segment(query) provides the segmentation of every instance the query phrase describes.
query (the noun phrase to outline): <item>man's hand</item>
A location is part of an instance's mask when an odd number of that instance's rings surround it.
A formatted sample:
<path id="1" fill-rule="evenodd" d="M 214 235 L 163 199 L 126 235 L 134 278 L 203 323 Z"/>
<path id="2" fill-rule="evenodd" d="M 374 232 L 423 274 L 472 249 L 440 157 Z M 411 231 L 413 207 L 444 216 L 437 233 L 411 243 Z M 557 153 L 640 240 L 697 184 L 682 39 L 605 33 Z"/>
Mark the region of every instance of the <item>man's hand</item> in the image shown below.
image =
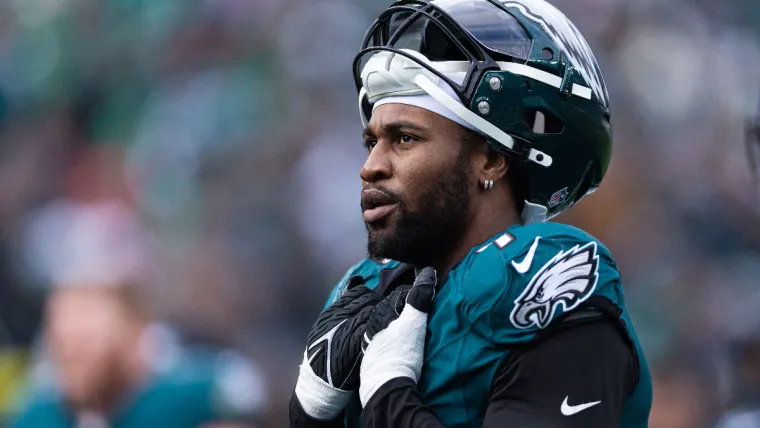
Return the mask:
<path id="1" fill-rule="evenodd" d="M 320 420 L 330 420 L 339 415 L 350 399 L 351 391 L 356 389 L 359 383 L 359 369 L 362 356 L 361 345 L 366 323 L 374 306 L 381 300 L 373 291 L 363 285 L 364 280 L 360 277 L 353 277 L 344 294 L 321 314 L 309 333 L 307 345 L 295 390 L 295 394 L 304 411 L 312 418 Z"/>
<path id="2" fill-rule="evenodd" d="M 422 270 L 416 278 L 413 287 L 403 286 L 396 289 L 373 309 L 367 324 L 364 340 L 364 358 L 361 364 L 359 393 L 363 408 L 375 392 L 384 384 L 394 378 L 408 377 L 416 383 L 420 376 L 424 354 L 425 338 L 428 314 L 432 309 L 436 283 L 436 271 L 429 267 Z"/>

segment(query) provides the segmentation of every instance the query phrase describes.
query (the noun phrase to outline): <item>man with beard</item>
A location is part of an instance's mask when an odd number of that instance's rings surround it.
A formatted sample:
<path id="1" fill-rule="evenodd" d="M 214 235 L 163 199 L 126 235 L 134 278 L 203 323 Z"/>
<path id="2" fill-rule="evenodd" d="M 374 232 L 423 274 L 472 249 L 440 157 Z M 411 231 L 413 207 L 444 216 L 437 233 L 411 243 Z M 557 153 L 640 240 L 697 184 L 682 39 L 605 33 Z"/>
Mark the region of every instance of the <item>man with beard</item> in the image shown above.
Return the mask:
<path id="1" fill-rule="evenodd" d="M 400 0 L 382 14 L 370 28 L 354 64 L 368 156 L 360 172 L 363 185 L 361 205 L 368 235 L 368 257 L 349 270 L 333 291 L 326 308 L 312 328 L 291 403 L 291 427 L 646 427 L 652 398 L 650 373 L 624 303 L 620 274 L 609 250 L 593 237 L 575 228 L 545 221 L 569 208 L 600 185 L 612 152 L 608 94 L 594 56 L 580 33 L 563 14 L 543 0 L 492 1 L 488 0 Z"/>

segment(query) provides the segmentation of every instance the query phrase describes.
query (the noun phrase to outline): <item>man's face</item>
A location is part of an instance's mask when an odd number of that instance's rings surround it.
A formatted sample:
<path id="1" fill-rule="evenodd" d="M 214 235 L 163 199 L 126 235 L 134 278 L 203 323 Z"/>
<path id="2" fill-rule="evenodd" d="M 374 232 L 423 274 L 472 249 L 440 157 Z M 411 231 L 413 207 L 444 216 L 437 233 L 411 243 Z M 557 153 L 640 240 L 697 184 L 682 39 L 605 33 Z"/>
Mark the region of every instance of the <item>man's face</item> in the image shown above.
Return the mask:
<path id="1" fill-rule="evenodd" d="M 429 265 L 451 250 L 460 241 L 468 223 L 471 190 L 474 186 L 471 177 L 469 151 L 461 144 L 466 131 L 457 124 L 432 112 L 416 107 L 399 104 L 385 104 L 375 110 L 365 132 L 364 139 L 369 151 L 368 157 L 360 173 L 364 187 L 361 204 L 368 235 L 368 252 L 370 257 L 391 259 L 421 265 Z"/>
<path id="2" fill-rule="evenodd" d="M 113 295 L 98 289 L 73 289 L 58 292 L 49 303 L 47 315 L 47 338 L 60 374 L 62 385 L 68 400 L 76 405 L 87 406 L 97 402 L 106 389 L 110 389 L 115 375 L 119 370 L 118 362 L 122 351 L 123 333 L 127 327 L 125 312 Z"/>

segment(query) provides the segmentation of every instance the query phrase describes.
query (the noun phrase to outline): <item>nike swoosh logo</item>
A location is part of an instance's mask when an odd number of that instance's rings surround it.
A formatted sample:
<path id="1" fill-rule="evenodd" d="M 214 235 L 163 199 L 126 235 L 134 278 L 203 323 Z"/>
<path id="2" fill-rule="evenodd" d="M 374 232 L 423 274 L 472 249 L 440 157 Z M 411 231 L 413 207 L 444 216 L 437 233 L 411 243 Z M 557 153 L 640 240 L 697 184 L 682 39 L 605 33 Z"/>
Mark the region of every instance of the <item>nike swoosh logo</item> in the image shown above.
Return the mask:
<path id="1" fill-rule="evenodd" d="M 601 401 L 590 402 L 588 403 L 572 406 L 568 404 L 568 396 L 566 396 L 561 406 L 561 413 L 566 416 L 570 416 L 580 412 L 601 403 Z"/>
<path id="2" fill-rule="evenodd" d="M 537 248 L 540 237 L 536 237 L 532 245 L 524 259 L 519 263 L 512 261 L 512 264 L 519 273 L 523 274 L 529 271 Z"/>
<path id="3" fill-rule="evenodd" d="M 329 385 L 333 386 L 331 374 L 331 356 L 330 352 L 331 348 L 331 342 L 337 331 L 348 319 L 345 319 L 335 326 L 333 328 L 313 342 L 307 349 L 307 353 L 315 347 L 325 341 L 326 341 L 325 347 L 323 348 L 327 354 L 326 361 L 326 369 L 327 381 Z M 308 359 L 310 364 L 319 353 L 321 351 L 318 350 Z"/>

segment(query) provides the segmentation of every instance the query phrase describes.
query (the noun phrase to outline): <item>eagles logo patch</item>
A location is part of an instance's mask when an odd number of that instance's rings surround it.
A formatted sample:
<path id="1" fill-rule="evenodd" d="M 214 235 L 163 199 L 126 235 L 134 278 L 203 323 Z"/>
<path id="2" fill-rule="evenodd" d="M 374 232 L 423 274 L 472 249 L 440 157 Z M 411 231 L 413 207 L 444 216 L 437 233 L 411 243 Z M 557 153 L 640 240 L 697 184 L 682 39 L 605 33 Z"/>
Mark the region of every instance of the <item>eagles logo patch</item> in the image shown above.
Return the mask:
<path id="1" fill-rule="evenodd" d="M 566 313 L 590 297 L 596 286 L 598 278 L 598 259 L 596 242 L 592 241 L 582 246 L 576 246 L 564 252 L 560 252 L 550 260 L 533 276 L 528 285 L 518 298 L 514 301 L 515 305 L 510 315 L 511 322 L 519 329 L 525 329 L 535 326 L 542 329 L 548 326 L 560 304 Z"/>

